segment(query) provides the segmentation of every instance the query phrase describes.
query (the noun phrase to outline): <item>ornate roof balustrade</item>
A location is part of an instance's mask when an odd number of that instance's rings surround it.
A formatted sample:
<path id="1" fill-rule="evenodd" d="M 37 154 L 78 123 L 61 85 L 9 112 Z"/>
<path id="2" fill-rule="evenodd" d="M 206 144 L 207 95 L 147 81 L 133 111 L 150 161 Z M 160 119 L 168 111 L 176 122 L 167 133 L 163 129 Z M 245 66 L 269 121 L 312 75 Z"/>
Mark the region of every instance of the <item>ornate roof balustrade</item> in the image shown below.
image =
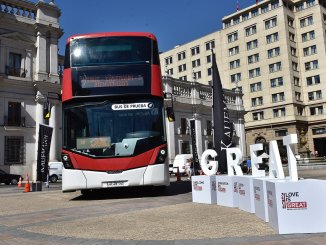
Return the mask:
<path id="1" fill-rule="evenodd" d="M 197 82 L 192 82 L 175 79 L 171 77 L 167 76 L 163 76 L 163 86 L 164 92 L 170 92 L 174 96 L 174 100 L 178 102 L 184 103 L 201 104 L 208 106 L 212 106 L 212 87 L 207 85 L 202 84 Z M 223 89 L 226 102 L 227 102 L 227 106 L 237 110 L 243 110 L 242 93 L 227 89 Z"/>
<path id="2" fill-rule="evenodd" d="M 0 3 L 0 13 L 5 13 L 17 16 L 25 17 L 30 19 L 35 20 L 36 18 L 37 7 L 36 6 L 34 3 L 22 0 L 21 1 L 15 0 L 1 0 Z"/>

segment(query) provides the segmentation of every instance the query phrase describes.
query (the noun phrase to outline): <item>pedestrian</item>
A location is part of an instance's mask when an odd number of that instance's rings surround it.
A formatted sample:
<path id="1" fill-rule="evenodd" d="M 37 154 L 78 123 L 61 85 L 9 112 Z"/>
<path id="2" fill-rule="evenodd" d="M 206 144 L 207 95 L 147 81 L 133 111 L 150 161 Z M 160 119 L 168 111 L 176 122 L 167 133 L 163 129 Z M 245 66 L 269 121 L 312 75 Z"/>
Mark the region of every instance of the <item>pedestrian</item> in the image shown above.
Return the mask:
<path id="1" fill-rule="evenodd" d="M 251 159 L 248 159 L 247 162 L 247 173 L 248 175 L 251 171 Z"/>
<path id="2" fill-rule="evenodd" d="M 188 179 L 189 180 L 191 179 L 192 171 L 193 173 L 192 164 L 192 158 L 188 158 L 190 159 L 187 159 L 187 161 L 185 165 L 185 169 L 186 173 L 188 176 L 187 180 Z"/>

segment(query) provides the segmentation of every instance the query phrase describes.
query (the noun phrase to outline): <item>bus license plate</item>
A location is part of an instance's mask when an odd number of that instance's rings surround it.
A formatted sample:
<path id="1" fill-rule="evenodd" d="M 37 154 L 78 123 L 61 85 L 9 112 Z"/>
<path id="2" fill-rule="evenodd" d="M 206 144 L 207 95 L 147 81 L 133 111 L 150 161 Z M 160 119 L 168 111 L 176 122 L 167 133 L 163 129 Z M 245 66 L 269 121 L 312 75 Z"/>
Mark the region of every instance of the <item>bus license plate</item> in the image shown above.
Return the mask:
<path id="1" fill-rule="evenodd" d="M 102 187 L 105 188 L 116 187 L 127 186 L 127 181 L 110 181 L 108 182 L 102 182 Z"/>

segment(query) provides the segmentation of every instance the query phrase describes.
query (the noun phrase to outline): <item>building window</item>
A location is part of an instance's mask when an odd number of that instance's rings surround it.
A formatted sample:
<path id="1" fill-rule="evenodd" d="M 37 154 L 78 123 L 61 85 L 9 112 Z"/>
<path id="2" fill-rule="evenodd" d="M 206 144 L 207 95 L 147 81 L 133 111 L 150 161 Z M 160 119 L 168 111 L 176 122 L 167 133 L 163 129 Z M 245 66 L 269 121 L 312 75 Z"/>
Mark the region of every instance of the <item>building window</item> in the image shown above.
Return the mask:
<path id="1" fill-rule="evenodd" d="M 261 91 L 262 89 L 262 83 L 261 82 L 257 82 L 257 83 L 250 84 L 250 91 L 252 92 Z"/>
<path id="2" fill-rule="evenodd" d="M 297 101 L 301 101 L 301 93 L 299 92 L 295 92 L 295 97 Z"/>
<path id="3" fill-rule="evenodd" d="M 195 46 L 197 47 L 191 48 L 191 54 L 192 56 L 196 55 L 200 53 L 200 49 L 199 46 Z"/>
<path id="4" fill-rule="evenodd" d="M 205 46 L 206 46 L 206 49 L 207 51 L 215 48 L 215 41 L 213 40 L 214 41 L 207 42 Z"/>
<path id="5" fill-rule="evenodd" d="M 259 62 L 259 54 L 258 53 L 253 55 L 248 56 L 248 64 L 252 64 L 258 62 Z"/>
<path id="6" fill-rule="evenodd" d="M 273 1 L 271 4 L 271 9 L 275 9 L 279 7 L 279 0 L 275 0 L 277 1 Z"/>
<path id="7" fill-rule="evenodd" d="M 293 78 L 293 82 L 295 86 L 300 86 L 300 78 L 294 76 Z"/>
<path id="8" fill-rule="evenodd" d="M 261 12 L 262 14 L 268 12 L 269 8 L 269 6 L 267 5 L 261 7 Z"/>
<path id="9" fill-rule="evenodd" d="M 291 51 L 291 55 L 293 56 L 297 56 L 297 52 L 296 48 L 292 47 L 290 47 Z"/>
<path id="10" fill-rule="evenodd" d="M 289 37 L 290 41 L 295 42 L 295 34 L 291 32 L 289 32 Z"/>
<path id="11" fill-rule="evenodd" d="M 236 32 L 232 33 L 227 35 L 228 43 L 230 43 L 238 40 L 238 33 Z"/>
<path id="12" fill-rule="evenodd" d="M 173 59 L 171 55 L 170 57 L 165 58 L 165 64 L 168 65 L 173 63 Z"/>
<path id="13" fill-rule="evenodd" d="M 323 113 L 323 106 L 316 106 L 308 108 L 310 109 L 310 115 L 322 115 Z"/>
<path id="14" fill-rule="evenodd" d="M 316 128 L 312 129 L 313 136 L 314 135 L 326 134 L 326 128 Z"/>
<path id="15" fill-rule="evenodd" d="M 263 105 L 263 98 L 261 95 L 260 97 L 252 98 L 251 101 L 252 107 Z"/>
<path id="16" fill-rule="evenodd" d="M 181 154 L 189 154 L 191 153 L 190 149 L 190 145 L 189 141 L 182 141 L 180 142 L 181 150 Z"/>
<path id="17" fill-rule="evenodd" d="M 239 24 L 240 22 L 240 17 L 237 17 L 233 19 L 233 25 Z"/>
<path id="18" fill-rule="evenodd" d="M 208 68 L 207 71 L 207 75 L 210 76 L 212 75 L 212 68 Z"/>
<path id="19" fill-rule="evenodd" d="M 178 71 L 181 72 L 186 71 L 186 64 L 183 64 L 178 66 Z"/>
<path id="20" fill-rule="evenodd" d="M 257 33 L 257 30 L 256 25 L 252 25 L 252 26 L 245 28 L 245 34 L 247 37 Z"/>
<path id="21" fill-rule="evenodd" d="M 231 75 L 231 82 L 234 83 L 232 82 L 237 82 L 241 81 L 241 73 L 238 73 Z"/>
<path id="22" fill-rule="evenodd" d="M 275 47 L 277 48 L 270 49 L 267 51 L 268 57 L 268 58 L 272 58 L 280 55 L 280 47 Z"/>
<path id="23" fill-rule="evenodd" d="M 276 87 L 283 86 L 283 77 L 277 77 L 279 78 L 274 78 L 270 80 L 271 87 Z"/>
<path id="24" fill-rule="evenodd" d="M 24 137 L 20 136 L 5 136 L 5 157 L 4 155 L 5 161 L 5 165 L 22 164 L 24 163 L 24 148 L 25 146 L 24 141 Z"/>
<path id="25" fill-rule="evenodd" d="M 234 55 L 239 54 L 239 46 L 235 46 L 235 47 L 229 49 L 229 56 L 233 56 Z"/>
<path id="26" fill-rule="evenodd" d="M 208 64 L 212 62 L 212 55 L 208 55 L 207 57 L 206 55 L 206 60 Z"/>
<path id="27" fill-rule="evenodd" d="M 229 64 L 230 69 L 234 69 L 240 67 L 240 59 L 236 59 L 238 60 L 231 61 Z"/>
<path id="28" fill-rule="evenodd" d="M 283 129 L 279 130 L 275 130 L 275 137 L 283 137 L 287 135 L 288 135 L 288 130 L 286 129 Z"/>
<path id="29" fill-rule="evenodd" d="M 206 135 L 208 136 L 212 135 L 212 121 L 211 120 L 207 120 L 206 123 Z"/>
<path id="30" fill-rule="evenodd" d="M 304 3 L 302 2 L 296 5 L 295 6 L 296 12 L 302 11 L 304 8 Z"/>
<path id="31" fill-rule="evenodd" d="M 275 42 L 279 40 L 279 36 L 277 31 L 276 33 L 271 34 L 266 36 L 266 40 L 267 44 L 269 44 Z"/>
<path id="32" fill-rule="evenodd" d="M 21 109 L 21 103 L 19 102 L 8 102 L 8 114 L 7 119 L 5 123 L 8 126 L 22 126 Z"/>
<path id="33" fill-rule="evenodd" d="M 258 46 L 258 41 L 256 38 L 255 40 L 247 42 L 247 50 L 251 50 L 257 48 Z"/>
<path id="34" fill-rule="evenodd" d="M 320 77 L 319 75 L 316 75 L 308 77 L 307 76 L 306 81 L 308 86 L 316 84 L 320 84 Z"/>
<path id="35" fill-rule="evenodd" d="M 246 13 L 242 15 L 242 21 L 245 21 L 249 19 L 249 13 Z"/>
<path id="36" fill-rule="evenodd" d="M 270 64 L 269 67 L 269 73 L 277 72 L 278 71 L 282 70 L 282 66 L 281 62 L 277 62 L 277 63 Z"/>
<path id="37" fill-rule="evenodd" d="M 298 71 L 298 63 L 292 61 L 292 68 L 294 71 Z"/>
<path id="38" fill-rule="evenodd" d="M 282 117 L 286 116 L 286 112 L 284 107 L 282 108 L 273 109 L 273 114 L 274 118 L 278 117 Z"/>
<path id="39" fill-rule="evenodd" d="M 199 72 L 193 72 L 193 78 L 196 79 L 200 79 L 201 77 L 201 71 L 197 71 Z"/>
<path id="40" fill-rule="evenodd" d="M 314 70 L 314 69 L 318 69 L 318 60 L 313 60 L 315 61 L 306 62 L 305 65 L 305 71 Z"/>
<path id="41" fill-rule="evenodd" d="M 313 6 L 317 3 L 316 2 L 315 0 L 308 0 L 306 1 L 307 7 L 309 7 Z"/>
<path id="42" fill-rule="evenodd" d="M 263 120 L 264 118 L 264 112 L 262 111 L 258 112 L 256 112 L 252 113 L 253 117 L 254 122 L 255 121 L 259 120 Z"/>
<path id="43" fill-rule="evenodd" d="M 231 21 L 229 20 L 230 21 L 225 21 L 224 23 L 224 27 L 227 28 L 231 26 Z"/>
<path id="44" fill-rule="evenodd" d="M 192 61 L 192 67 L 194 68 L 200 66 L 200 59 L 199 59 Z"/>
<path id="45" fill-rule="evenodd" d="M 322 99 L 322 92 L 321 90 L 317 90 L 317 91 L 308 92 L 308 100 L 310 101 Z"/>
<path id="46" fill-rule="evenodd" d="M 249 70 L 249 78 L 253 78 L 261 75 L 260 70 L 260 68 L 257 68 Z"/>
<path id="47" fill-rule="evenodd" d="M 186 54 L 184 50 L 183 52 L 181 52 L 177 54 L 178 58 L 178 61 L 182 60 L 186 58 Z"/>
<path id="48" fill-rule="evenodd" d="M 272 94 L 272 101 L 273 103 L 280 102 L 285 100 L 285 97 L 284 92 L 280 92 L 282 93 L 278 93 Z"/>
<path id="49" fill-rule="evenodd" d="M 21 54 L 14 53 L 10 52 L 9 55 L 9 64 L 10 65 L 6 66 L 6 75 L 20 77 L 24 77 L 24 72 L 21 68 L 21 61 L 22 57 Z"/>
<path id="50" fill-rule="evenodd" d="M 173 74 L 173 68 L 171 68 L 167 70 L 167 74 L 172 76 Z"/>
<path id="51" fill-rule="evenodd" d="M 255 9 L 251 11 L 252 18 L 253 17 L 259 16 L 258 15 L 258 9 Z"/>
<path id="52" fill-rule="evenodd" d="M 178 80 L 187 81 L 187 76 L 182 76 L 178 78 L 180 79 Z"/>
<path id="53" fill-rule="evenodd" d="M 312 55 L 317 53 L 317 49 L 316 45 L 314 45 L 304 48 L 303 49 L 304 56 L 307 56 Z"/>
<path id="54" fill-rule="evenodd" d="M 314 31 L 310 31 L 305 33 L 304 33 L 300 36 L 302 36 L 302 42 L 304 42 L 315 39 L 315 33 Z"/>
<path id="55" fill-rule="evenodd" d="M 275 16 L 274 18 L 266 20 L 265 21 L 265 27 L 266 31 L 268 29 L 274 28 L 273 27 L 277 26 L 277 19 Z"/>
<path id="56" fill-rule="evenodd" d="M 313 16 L 310 16 L 300 19 L 300 27 L 302 28 L 313 24 Z"/>
<path id="57" fill-rule="evenodd" d="M 292 18 L 288 16 L 288 26 L 293 27 L 294 27 L 294 19 L 292 19 Z"/>

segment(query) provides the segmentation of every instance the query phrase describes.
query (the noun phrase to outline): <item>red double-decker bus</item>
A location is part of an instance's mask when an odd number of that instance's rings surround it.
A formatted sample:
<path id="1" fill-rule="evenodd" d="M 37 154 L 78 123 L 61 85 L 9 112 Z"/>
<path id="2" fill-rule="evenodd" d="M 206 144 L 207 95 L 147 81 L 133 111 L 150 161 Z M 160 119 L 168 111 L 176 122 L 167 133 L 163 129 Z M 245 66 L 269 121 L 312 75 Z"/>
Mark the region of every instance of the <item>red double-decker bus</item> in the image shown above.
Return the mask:
<path id="1" fill-rule="evenodd" d="M 167 147 L 165 129 L 164 102 L 157 41 L 154 35 L 150 33 L 97 33 L 69 37 L 66 47 L 62 91 L 63 121 L 63 139 L 62 160 L 64 165 L 62 185 L 62 191 L 81 190 L 83 194 L 93 189 L 116 187 L 149 185 L 160 186 L 165 186 L 169 184 L 169 176 L 167 158 Z"/>

